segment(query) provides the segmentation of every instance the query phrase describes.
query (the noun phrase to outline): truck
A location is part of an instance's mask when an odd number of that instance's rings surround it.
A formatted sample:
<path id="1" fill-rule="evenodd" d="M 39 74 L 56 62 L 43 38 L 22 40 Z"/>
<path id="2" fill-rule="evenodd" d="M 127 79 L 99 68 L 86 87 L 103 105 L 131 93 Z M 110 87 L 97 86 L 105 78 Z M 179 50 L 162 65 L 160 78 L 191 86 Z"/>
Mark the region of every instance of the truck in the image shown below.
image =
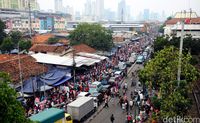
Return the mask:
<path id="1" fill-rule="evenodd" d="M 55 108 L 52 108 L 45 110 L 37 114 L 30 117 L 28 118 L 32 121 L 40 123 L 73 123 L 71 115 L 64 112 L 64 110 Z"/>
<path id="2" fill-rule="evenodd" d="M 83 121 L 94 112 L 94 104 L 93 97 L 80 97 L 78 98 L 74 101 L 68 104 L 67 107 L 67 111 L 72 117 L 74 121 L 79 121 L 77 122 Z"/>

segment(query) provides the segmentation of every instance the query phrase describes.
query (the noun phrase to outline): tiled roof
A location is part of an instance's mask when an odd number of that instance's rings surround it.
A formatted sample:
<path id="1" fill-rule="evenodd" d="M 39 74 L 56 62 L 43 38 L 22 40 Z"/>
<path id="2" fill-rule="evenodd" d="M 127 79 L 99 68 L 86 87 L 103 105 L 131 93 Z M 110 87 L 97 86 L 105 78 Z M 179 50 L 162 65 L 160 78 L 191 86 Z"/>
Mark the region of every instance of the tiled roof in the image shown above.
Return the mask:
<path id="1" fill-rule="evenodd" d="M 41 35 L 35 35 L 32 39 L 32 43 L 35 44 L 42 44 L 46 43 L 49 38 L 54 37 L 54 35 L 52 34 L 43 34 Z"/>
<path id="2" fill-rule="evenodd" d="M 22 74 L 23 81 L 28 79 L 32 76 L 35 76 L 43 73 L 47 71 L 47 67 L 44 66 L 36 62 L 36 61 L 33 57 L 26 55 L 20 55 L 21 70 Z M 0 71 L 4 72 L 9 73 L 10 76 L 14 83 L 16 83 L 20 82 L 20 77 L 19 66 L 19 62 L 18 55 L 6 55 L 2 54 L 1 53 L 0 58 L 5 57 L 6 57 L 6 60 L 2 60 L 1 58 L 0 65 Z"/>
<path id="3" fill-rule="evenodd" d="M 64 46 L 59 46 L 44 44 L 34 44 L 29 50 L 29 51 L 38 52 L 47 52 L 58 53 L 62 53 L 68 49 L 68 47 Z"/>
<path id="4" fill-rule="evenodd" d="M 124 37 L 122 36 L 114 36 L 113 39 L 114 42 L 123 42 L 124 41 Z"/>
<path id="5" fill-rule="evenodd" d="M 74 50 L 75 48 L 76 53 L 81 52 L 91 53 L 95 53 L 97 51 L 93 48 L 92 48 L 89 46 L 85 44 L 80 44 L 78 45 L 72 46 Z"/>
<path id="6" fill-rule="evenodd" d="M 65 39 L 61 39 L 57 42 L 64 44 L 64 45 L 68 45 L 69 44 L 69 40 Z"/>
<path id="7" fill-rule="evenodd" d="M 173 18 L 171 19 L 166 21 L 165 24 L 168 25 L 172 25 L 177 24 L 175 23 L 182 21 L 180 20 L 185 20 L 185 18 Z M 200 17 L 196 18 L 191 18 L 191 24 L 200 24 Z"/>

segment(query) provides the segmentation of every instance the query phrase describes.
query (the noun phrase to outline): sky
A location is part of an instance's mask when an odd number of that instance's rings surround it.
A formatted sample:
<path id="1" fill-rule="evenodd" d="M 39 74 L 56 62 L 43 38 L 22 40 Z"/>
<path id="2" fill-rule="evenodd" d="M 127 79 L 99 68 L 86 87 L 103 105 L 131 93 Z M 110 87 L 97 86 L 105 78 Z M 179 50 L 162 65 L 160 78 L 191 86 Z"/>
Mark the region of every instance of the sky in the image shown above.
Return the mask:
<path id="1" fill-rule="evenodd" d="M 168 16 L 173 14 L 178 11 L 180 11 L 179 12 L 184 10 L 189 11 L 190 8 L 194 11 L 200 16 L 200 0 L 126 0 L 127 6 L 128 4 L 131 8 L 131 11 L 132 15 L 136 16 L 137 15 L 145 9 L 149 9 L 151 13 L 151 11 L 155 12 L 160 13 L 164 10 L 166 14 Z M 84 8 L 84 4 L 86 0 L 63 0 L 63 6 L 67 6 L 68 5 L 73 6 L 75 11 L 79 11 L 82 12 Z M 37 0 L 40 6 L 41 11 L 42 10 L 46 10 L 50 9 L 54 10 L 54 0 Z M 118 2 L 122 0 L 104 0 L 104 3 L 105 9 L 110 9 L 114 11 L 117 11 Z"/>

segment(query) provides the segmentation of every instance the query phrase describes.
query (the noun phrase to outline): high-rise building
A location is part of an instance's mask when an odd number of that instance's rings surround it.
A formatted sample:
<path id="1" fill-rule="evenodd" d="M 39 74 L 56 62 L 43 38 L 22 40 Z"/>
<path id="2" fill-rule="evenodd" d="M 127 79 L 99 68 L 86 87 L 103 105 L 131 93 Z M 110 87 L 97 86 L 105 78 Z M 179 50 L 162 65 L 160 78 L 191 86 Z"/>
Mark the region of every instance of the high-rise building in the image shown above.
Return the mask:
<path id="1" fill-rule="evenodd" d="M 91 0 L 87 0 L 85 4 L 84 3 L 85 6 L 84 11 L 84 15 L 87 16 L 91 16 L 92 15 L 91 11 L 92 13 L 92 1 Z"/>
<path id="2" fill-rule="evenodd" d="M 117 15 L 118 20 L 121 20 L 123 22 L 125 18 L 126 12 L 126 4 L 125 0 L 121 0 L 118 4 L 118 15 L 117 13 L 118 17 Z"/>
<path id="3" fill-rule="evenodd" d="M 144 9 L 143 18 L 145 20 L 149 20 L 149 17 L 150 13 L 149 9 Z"/>
<path id="4" fill-rule="evenodd" d="M 38 5 L 37 0 L 5 0 L 0 0 L 0 8 L 14 9 L 23 10 L 28 9 L 29 5 L 28 6 L 29 1 L 30 1 L 30 4 L 31 10 L 38 10 L 39 8 L 39 3 Z"/>
<path id="5" fill-rule="evenodd" d="M 96 20 L 98 21 L 103 19 L 104 15 L 104 0 L 96 0 Z"/>
<path id="6" fill-rule="evenodd" d="M 60 13 L 58 12 L 62 12 L 63 8 L 62 4 L 63 6 L 62 1 L 63 0 L 54 0 L 55 10 L 55 12 Z"/>

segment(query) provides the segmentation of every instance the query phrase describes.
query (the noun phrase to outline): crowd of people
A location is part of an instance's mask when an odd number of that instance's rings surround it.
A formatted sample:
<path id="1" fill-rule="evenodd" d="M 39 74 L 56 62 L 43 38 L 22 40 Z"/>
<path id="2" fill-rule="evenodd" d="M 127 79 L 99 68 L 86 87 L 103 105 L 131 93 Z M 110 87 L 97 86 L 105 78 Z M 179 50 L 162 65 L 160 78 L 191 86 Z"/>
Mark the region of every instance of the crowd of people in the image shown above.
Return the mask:
<path id="1" fill-rule="evenodd" d="M 129 43 L 131 44 L 126 44 L 118 48 L 115 54 L 111 56 L 111 58 L 101 61 L 101 62 L 89 67 L 88 69 L 83 72 L 76 72 L 75 79 L 76 77 L 76 83 L 73 82 L 73 80 L 65 82 L 65 83 L 60 86 L 56 87 L 41 94 L 42 93 L 36 93 L 35 92 L 34 97 L 26 98 L 25 101 L 26 107 L 25 105 L 26 111 L 27 118 L 28 117 L 42 111 L 48 108 L 55 107 L 59 107 L 66 108 L 66 105 L 76 99 L 76 97 L 81 91 L 88 92 L 89 90 L 89 84 L 90 84 L 95 81 L 101 81 L 103 80 L 108 81 L 110 77 L 114 76 L 113 72 L 120 61 L 122 62 L 126 62 L 130 59 L 128 59 L 133 51 L 135 47 L 133 43 Z M 122 79 L 127 73 L 127 69 L 126 69 L 122 72 L 124 73 L 123 75 L 118 77 L 115 81 L 115 85 L 111 90 L 111 94 L 115 95 L 119 95 L 118 91 L 119 87 L 119 83 Z M 109 102 L 106 98 L 105 101 Z"/>

